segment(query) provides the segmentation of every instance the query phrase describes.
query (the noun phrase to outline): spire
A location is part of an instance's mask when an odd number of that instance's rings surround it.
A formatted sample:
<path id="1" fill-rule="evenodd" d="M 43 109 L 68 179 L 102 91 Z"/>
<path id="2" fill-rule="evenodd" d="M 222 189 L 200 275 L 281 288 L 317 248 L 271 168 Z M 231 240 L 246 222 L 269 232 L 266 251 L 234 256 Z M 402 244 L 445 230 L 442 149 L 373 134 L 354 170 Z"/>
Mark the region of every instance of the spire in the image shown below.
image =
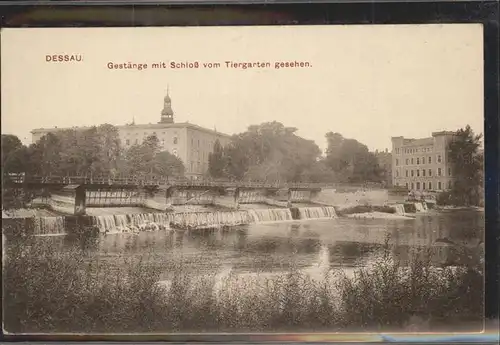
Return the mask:
<path id="1" fill-rule="evenodd" d="M 167 85 L 167 94 L 164 98 L 164 105 L 163 109 L 161 113 L 161 121 L 158 123 L 173 123 L 173 116 L 174 114 L 171 105 L 171 99 L 169 93 L 169 85 Z"/>

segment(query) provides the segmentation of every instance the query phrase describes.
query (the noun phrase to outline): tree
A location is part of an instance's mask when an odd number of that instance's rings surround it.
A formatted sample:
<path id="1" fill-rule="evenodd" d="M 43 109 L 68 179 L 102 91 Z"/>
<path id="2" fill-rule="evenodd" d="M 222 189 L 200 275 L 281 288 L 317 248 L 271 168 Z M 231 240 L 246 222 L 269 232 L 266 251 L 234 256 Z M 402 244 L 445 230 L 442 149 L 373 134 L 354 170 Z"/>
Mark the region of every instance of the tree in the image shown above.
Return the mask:
<path id="1" fill-rule="evenodd" d="M 344 138 L 341 134 L 330 132 L 326 134 L 328 145 L 325 162 L 335 173 L 338 179 L 343 182 L 351 182 L 355 183 L 364 182 L 380 182 L 382 178 L 382 170 L 379 165 L 376 155 L 369 151 L 367 146 L 354 139 L 350 139 Z"/>
<path id="2" fill-rule="evenodd" d="M 49 133 L 44 136 L 36 143 L 31 145 L 28 149 L 29 164 L 27 166 L 27 171 L 32 174 L 43 175 L 60 174 L 62 144 L 60 138 L 56 135 L 52 133 Z"/>
<path id="3" fill-rule="evenodd" d="M 209 154 L 209 166 L 208 170 L 210 176 L 214 178 L 222 178 L 225 174 L 225 170 L 227 163 L 226 159 L 224 155 L 224 151 L 218 139 L 216 140 L 213 148 L 213 152 Z"/>
<path id="4" fill-rule="evenodd" d="M 464 129 L 460 129 L 456 131 L 455 135 L 448 145 L 448 158 L 451 164 L 452 175 L 455 180 L 450 191 L 450 200 L 452 204 L 463 206 L 479 205 L 482 198 L 483 174 L 483 155 L 479 150 L 481 144 L 482 134 L 476 135 L 468 124 Z"/>
<path id="5" fill-rule="evenodd" d="M 263 180 L 298 181 L 305 177 L 304 172 L 315 163 L 320 154 L 319 148 L 313 141 L 307 140 L 296 135 L 297 128 L 287 127 L 280 123 L 275 121 L 250 126 L 246 132 L 233 136 L 231 144 L 224 148 L 224 159 L 216 161 L 225 165 L 224 175 L 230 178 L 241 180 Z M 221 169 L 219 164 L 216 169 Z"/>
<path id="6" fill-rule="evenodd" d="M 1 161 L 2 171 L 5 173 L 14 173 L 25 172 L 27 167 L 27 149 L 21 142 L 17 136 L 11 135 L 6 135 L 2 134 L 1 139 Z"/>
<path id="7" fill-rule="evenodd" d="M 185 168 L 183 164 L 181 159 L 170 153 L 166 151 L 163 151 L 156 154 L 154 158 L 154 174 L 162 176 L 184 176 Z"/>

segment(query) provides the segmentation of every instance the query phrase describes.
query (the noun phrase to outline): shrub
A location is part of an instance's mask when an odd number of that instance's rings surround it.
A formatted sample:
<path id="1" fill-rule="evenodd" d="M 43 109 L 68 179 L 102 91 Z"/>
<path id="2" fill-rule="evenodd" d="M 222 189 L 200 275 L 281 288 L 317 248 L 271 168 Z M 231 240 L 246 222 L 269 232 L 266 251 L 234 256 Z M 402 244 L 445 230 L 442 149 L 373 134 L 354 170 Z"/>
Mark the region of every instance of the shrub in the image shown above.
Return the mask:
<path id="1" fill-rule="evenodd" d="M 3 270 L 4 284 L 4 325 L 7 332 L 111 332 L 115 333 L 158 332 L 326 331 L 367 330 L 402 330 L 416 316 L 429 322 L 436 327 L 453 322 L 482 321 L 483 273 L 467 268 L 437 270 L 431 267 L 428 253 L 417 252 L 413 254 L 411 264 L 407 267 L 391 259 L 388 248 L 372 267 L 357 270 L 354 278 L 342 273 L 325 272 L 321 279 L 313 279 L 292 264 L 289 271 L 266 279 L 249 279 L 231 274 L 224 277 L 209 273 L 201 277 L 190 274 L 185 267 L 160 260 L 151 253 L 119 262 L 115 259 L 109 261 L 76 247 L 64 250 L 28 237 L 7 241 L 7 256 Z M 166 289 L 158 284 L 166 270 L 169 275 L 170 287 Z"/>

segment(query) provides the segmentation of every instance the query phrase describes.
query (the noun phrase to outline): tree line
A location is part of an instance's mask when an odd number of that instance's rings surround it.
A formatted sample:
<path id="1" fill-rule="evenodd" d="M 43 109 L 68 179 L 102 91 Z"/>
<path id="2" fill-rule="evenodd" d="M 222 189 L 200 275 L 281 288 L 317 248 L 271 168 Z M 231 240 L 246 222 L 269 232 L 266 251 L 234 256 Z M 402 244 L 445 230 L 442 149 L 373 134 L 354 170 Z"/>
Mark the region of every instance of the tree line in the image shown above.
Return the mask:
<path id="1" fill-rule="evenodd" d="M 213 151 L 209 158 L 209 176 L 213 178 L 241 180 L 265 180 L 295 182 L 342 182 L 351 183 L 382 182 L 385 176 L 374 153 L 369 151 L 367 146 L 353 139 L 344 138 L 341 134 L 330 132 L 326 134 L 328 148 L 324 156 L 314 141 L 305 139 L 296 134 L 298 128 L 288 127 L 278 122 L 269 122 L 248 127 L 247 131 L 233 136 L 230 144 L 224 147 L 216 140 Z"/>
<path id="2" fill-rule="evenodd" d="M 163 151 L 157 137 L 153 135 L 148 137 L 143 143 L 134 145 L 127 149 L 121 146 L 118 129 L 111 125 L 106 124 L 83 130 L 69 129 L 43 136 L 39 141 L 28 146 L 23 145 L 17 136 L 2 134 L 1 140 L 2 148 L 2 169 L 4 173 L 18 173 L 22 172 L 33 175 L 52 175 L 67 176 L 96 174 L 94 175 L 141 175 L 148 174 L 174 176 L 183 176 L 185 170 L 182 160 L 167 151 Z"/>
<path id="3" fill-rule="evenodd" d="M 390 167 L 382 166 L 375 152 L 370 152 L 367 146 L 354 139 L 346 138 L 339 133 L 329 132 L 325 134 L 327 148 L 324 155 L 315 142 L 298 136 L 296 128 L 288 127 L 278 122 L 268 122 L 251 126 L 244 132 L 232 136 L 230 143 L 223 148 L 217 140 L 209 157 L 209 167 L 205 177 L 216 179 L 227 179 L 239 181 L 249 180 L 295 182 L 379 183 L 390 179 Z M 126 148 L 122 148 L 117 127 L 106 124 L 84 130 L 69 129 L 47 134 L 37 142 L 25 147 L 15 135 L 2 135 L 2 169 L 4 173 L 19 172 L 36 175 L 134 175 L 153 175 L 183 177 L 186 170 L 181 159 L 162 149 L 156 136 L 150 136 L 142 143 Z M 483 155 L 480 149 L 482 136 L 474 133 L 469 125 L 457 131 L 448 148 L 448 158 L 451 164 L 453 183 L 451 188 L 439 197 L 440 203 L 456 205 L 480 205 L 483 198 Z"/>

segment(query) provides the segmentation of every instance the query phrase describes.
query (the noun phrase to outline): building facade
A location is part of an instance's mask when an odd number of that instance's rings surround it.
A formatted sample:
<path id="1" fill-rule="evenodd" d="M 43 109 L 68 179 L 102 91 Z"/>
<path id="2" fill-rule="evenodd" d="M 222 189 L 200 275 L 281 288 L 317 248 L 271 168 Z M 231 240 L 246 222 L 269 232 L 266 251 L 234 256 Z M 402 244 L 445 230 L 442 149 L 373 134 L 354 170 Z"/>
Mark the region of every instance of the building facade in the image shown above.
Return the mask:
<path id="1" fill-rule="evenodd" d="M 453 183 L 453 179 L 451 165 L 448 158 L 448 145 L 454 136 L 454 132 L 444 131 L 431 133 L 433 137 L 417 139 L 412 139 L 401 137 L 392 137 L 392 177 L 394 186 L 406 187 L 409 191 L 417 191 L 421 192 L 432 191 L 442 191 L 450 189 Z"/>
<path id="2" fill-rule="evenodd" d="M 209 154 L 213 152 L 214 143 L 217 139 L 223 147 L 230 143 L 230 136 L 216 131 L 188 123 L 175 123 L 170 96 L 168 92 L 164 99 L 164 105 L 159 123 L 153 124 L 131 124 L 116 126 L 118 130 L 122 146 L 126 149 L 137 144 L 141 144 L 148 136 L 155 135 L 159 140 L 162 151 L 167 151 L 180 158 L 184 164 L 186 177 L 193 179 L 197 179 L 203 176 L 208 170 L 208 164 Z M 47 134 L 70 129 L 82 130 L 89 129 L 89 127 L 59 128 L 44 128 L 31 130 L 33 144 Z"/>

